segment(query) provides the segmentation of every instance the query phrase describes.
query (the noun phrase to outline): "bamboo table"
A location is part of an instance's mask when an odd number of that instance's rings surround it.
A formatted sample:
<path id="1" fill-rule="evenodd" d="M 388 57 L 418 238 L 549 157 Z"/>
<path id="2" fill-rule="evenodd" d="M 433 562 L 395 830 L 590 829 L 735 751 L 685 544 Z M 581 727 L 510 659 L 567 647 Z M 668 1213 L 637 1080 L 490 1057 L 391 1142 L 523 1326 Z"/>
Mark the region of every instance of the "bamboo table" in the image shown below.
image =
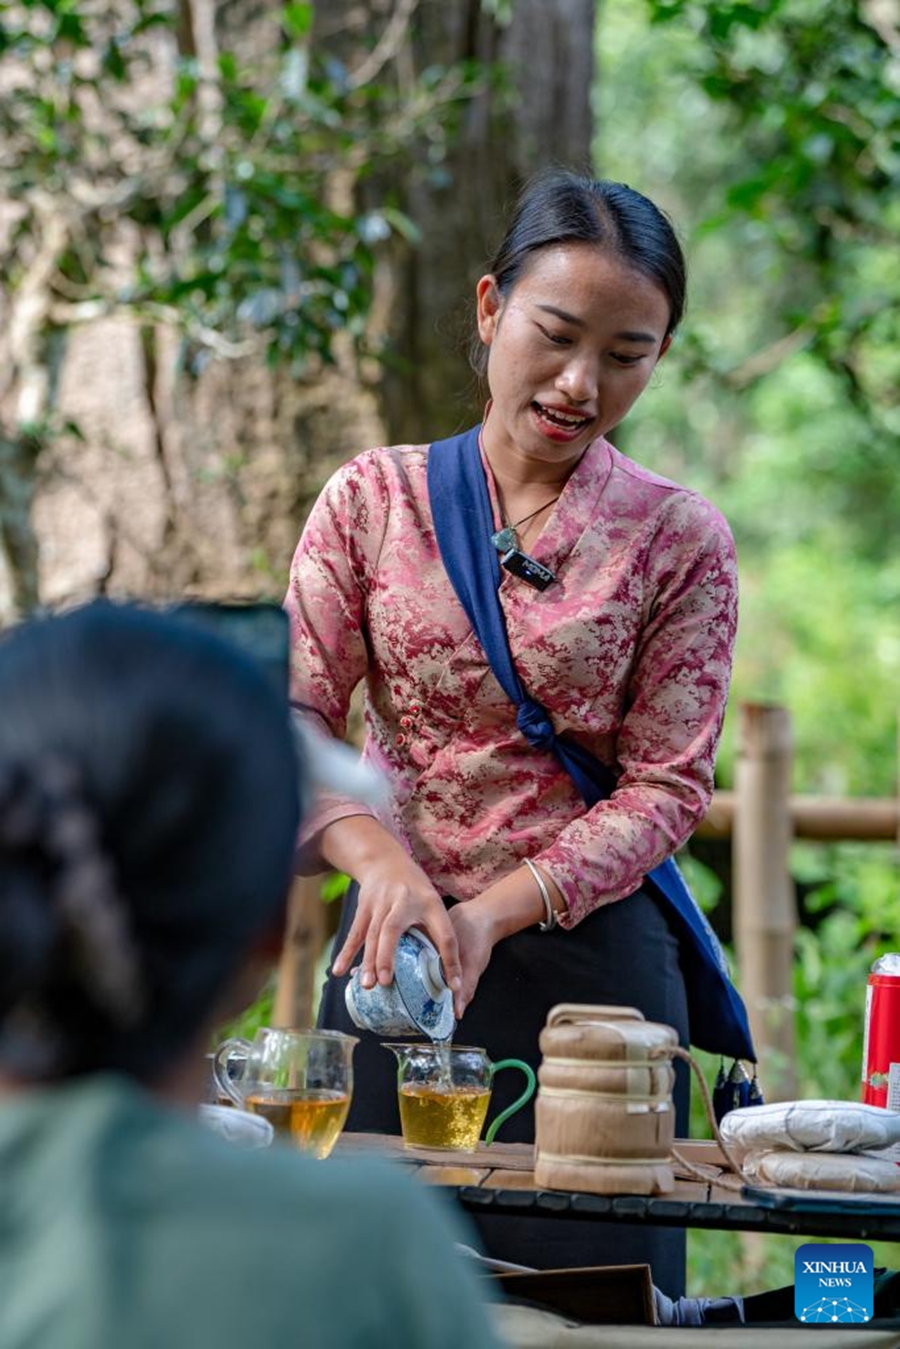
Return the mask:
<path id="1" fill-rule="evenodd" d="M 534 1182 L 532 1145 L 495 1143 L 466 1155 L 423 1149 L 406 1149 L 399 1137 L 373 1134 L 344 1134 L 335 1149 L 342 1154 L 372 1152 L 391 1157 L 410 1168 L 421 1180 L 453 1191 L 463 1208 L 473 1211 L 692 1228 L 753 1231 L 862 1240 L 900 1241 L 900 1198 L 881 1197 L 856 1201 L 852 1196 L 800 1197 L 792 1200 L 774 1190 L 741 1194 L 716 1184 L 725 1171 L 716 1144 L 697 1140 L 675 1141 L 679 1152 L 709 1177 L 703 1182 L 675 1167 L 676 1185 L 674 1193 L 660 1198 L 634 1195 L 604 1196 L 575 1191 L 539 1189 Z"/>

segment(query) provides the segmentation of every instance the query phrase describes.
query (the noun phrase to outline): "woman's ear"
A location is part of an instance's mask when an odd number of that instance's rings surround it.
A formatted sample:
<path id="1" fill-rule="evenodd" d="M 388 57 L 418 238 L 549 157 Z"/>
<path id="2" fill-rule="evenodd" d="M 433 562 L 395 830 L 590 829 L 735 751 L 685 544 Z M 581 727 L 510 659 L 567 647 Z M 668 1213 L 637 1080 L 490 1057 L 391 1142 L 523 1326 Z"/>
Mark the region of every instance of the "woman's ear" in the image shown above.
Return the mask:
<path id="1" fill-rule="evenodd" d="M 477 328 L 480 339 L 486 345 L 490 345 L 496 332 L 502 305 L 502 299 L 495 276 L 488 274 L 481 277 L 476 286 L 477 318 Z"/>
<path id="2" fill-rule="evenodd" d="M 670 348 L 673 338 L 673 334 L 670 333 L 663 339 L 657 359 L 660 360 L 667 352 Z"/>

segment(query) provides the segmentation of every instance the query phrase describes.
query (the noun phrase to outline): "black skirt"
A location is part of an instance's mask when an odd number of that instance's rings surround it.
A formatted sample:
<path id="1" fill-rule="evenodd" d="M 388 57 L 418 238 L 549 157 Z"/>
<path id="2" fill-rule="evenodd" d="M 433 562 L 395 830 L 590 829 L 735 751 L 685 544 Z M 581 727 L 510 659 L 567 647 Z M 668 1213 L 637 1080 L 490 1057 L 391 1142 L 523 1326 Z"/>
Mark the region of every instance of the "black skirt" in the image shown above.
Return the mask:
<path id="1" fill-rule="evenodd" d="M 564 1002 L 636 1006 L 648 1020 L 674 1026 L 683 1045 L 688 1043 L 687 1001 L 676 940 L 656 899 L 643 889 L 625 900 L 597 909 L 571 931 L 527 929 L 500 942 L 453 1037 L 456 1043 L 483 1046 L 494 1062 L 510 1057 L 522 1058 L 537 1070 L 541 1058 L 537 1040 L 552 1006 Z M 685 1278 L 685 1234 L 681 1230 L 594 1222 L 583 1219 L 475 1214 L 474 1218 L 486 1254 L 541 1269 L 590 1265 L 649 1263 L 654 1282 L 670 1297 L 683 1296 Z M 354 1055 L 354 1090 L 347 1130 L 399 1134 L 395 1056 L 381 1047 L 380 1037 L 355 1027 L 345 1007 L 344 990 L 348 978 L 328 977 L 320 1008 L 319 1025 L 357 1035 L 360 1040 Z M 495 1078 L 489 1119 L 494 1117 L 522 1091 L 522 1075 L 509 1069 Z M 689 1082 L 686 1065 L 678 1062 L 674 1092 L 677 1136 L 687 1137 L 689 1121 Z M 502 1126 L 497 1141 L 534 1141 L 534 1110 L 531 1102 Z M 352 885 L 345 899 L 334 951 L 339 951 L 355 913 L 357 886 Z"/>

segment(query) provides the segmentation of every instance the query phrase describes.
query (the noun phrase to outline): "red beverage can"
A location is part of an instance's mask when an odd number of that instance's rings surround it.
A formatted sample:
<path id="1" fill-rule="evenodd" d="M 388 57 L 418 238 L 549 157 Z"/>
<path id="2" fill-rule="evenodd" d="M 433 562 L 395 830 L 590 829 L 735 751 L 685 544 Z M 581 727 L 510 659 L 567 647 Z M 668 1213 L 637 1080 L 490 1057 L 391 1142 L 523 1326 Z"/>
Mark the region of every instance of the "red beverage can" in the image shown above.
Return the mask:
<path id="1" fill-rule="evenodd" d="M 883 956 L 874 963 L 868 978 L 862 1068 L 863 1098 L 865 1103 L 893 1110 L 900 1110 L 900 953 L 891 953 Z"/>

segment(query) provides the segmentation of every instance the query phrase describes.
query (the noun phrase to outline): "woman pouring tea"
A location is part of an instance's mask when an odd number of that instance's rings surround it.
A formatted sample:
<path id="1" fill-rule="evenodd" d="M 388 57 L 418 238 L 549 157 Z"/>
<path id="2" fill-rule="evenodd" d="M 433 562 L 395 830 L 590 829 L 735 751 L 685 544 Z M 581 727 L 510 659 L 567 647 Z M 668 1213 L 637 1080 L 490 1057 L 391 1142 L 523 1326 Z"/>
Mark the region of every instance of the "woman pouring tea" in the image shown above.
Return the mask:
<path id="1" fill-rule="evenodd" d="M 474 296 L 481 368 L 490 393 L 481 425 L 449 441 L 368 450 L 344 465 L 324 487 L 295 554 L 286 605 L 292 624 L 294 702 L 333 736 L 343 737 L 352 690 L 366 682 L 366 758 L 391 785 L 390 807 L 381 815 L 335 797 L 325 802 L 308 830 L 310 866 L 326 864 L 352 877 L 321 1008 L 322 1025 L 356 1032 L 344 1006 L 344 984 L 358 959 L 362 986 L 390 983 L 397 940 L 408 927 L 422 928 L 438 948 L 459 1019 L 454 1041 L 539 1064 L 538 1035 L 556 1002 L 625 1004 L 676 1028 L 683 1044 L 702 1019 L 721 1023 L 724 1051 L 749 1052 L 743 1009 L 721 968 L 714 942 L 686 891 L 671 898 L 653 879 L 707 811 L 730 674 L 736 620 L 736 567 L 730 529 L 710 502 L 624 457 L 607 438 L 642 394 L 673 340 L 685 303 L 685 261 L 669 220 L 650 200 L 625 185 L 553 170 L 527 186 Z M 683 1239 L 680 1233 L 559 1223 L 533 1225 L 486 1217 L 481 1233 L 496 1256 L 543 1267 L 650 1260 L 655 1281 L 672 1297 L 683 1293 Z M 349 1129 L 397 1131 L 391 1057 L 365 1032 L 357 1051 L 357 1086 Z M 527 1108 L 504 1131 L 505 1138 L 531 1140 L 534 1112 Z M 676 1087 L 677 1133 L 687 1134 L 688 1082 Z M 705 1013 L 688 1005 L 695 984 Z"/>

